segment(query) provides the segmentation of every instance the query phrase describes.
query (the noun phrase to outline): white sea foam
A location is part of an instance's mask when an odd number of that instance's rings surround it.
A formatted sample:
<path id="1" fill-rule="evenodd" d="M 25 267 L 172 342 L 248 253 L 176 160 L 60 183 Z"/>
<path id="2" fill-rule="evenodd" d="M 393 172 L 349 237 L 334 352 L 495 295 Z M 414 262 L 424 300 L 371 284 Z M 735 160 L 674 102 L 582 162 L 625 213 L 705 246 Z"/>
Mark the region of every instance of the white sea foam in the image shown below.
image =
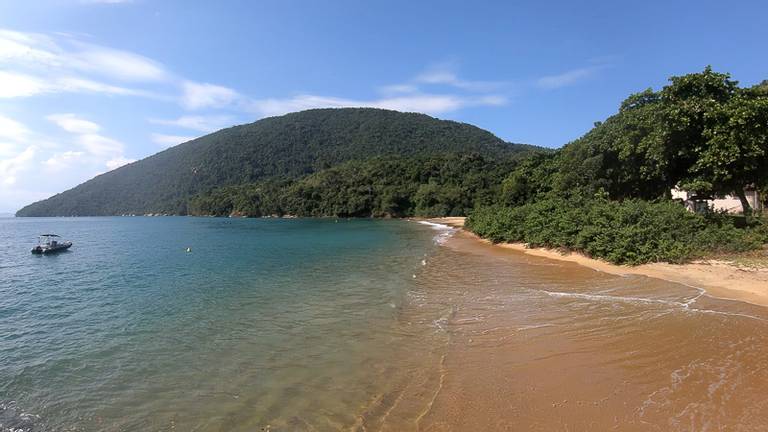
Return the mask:
<path id="1" fill-rule="evenodd" d="M 447 225 L 426 221 L 416 221 L 420 224 L 429 226 L 433 229 L 439 231 L 440 233 L 436 235 L 433 239 L 436 244 L 442 245 L 458 230 L 454 228 Z"/>
<path id="2" fill-rule="evenodd" d="M 765 319 L 757 316 L 747 314 L 706 309 L 694 308 L 690 306 L 706 293 L 702 291 L 696 296 L 684 302 L 659 299 L 654 299 L 638 297 L 627 297 L 606 295 L 562 292 L 556 292 L 543 290 L 543 292 L 552 297 L 561 298 L 574 298 L 600 302 L 626 303 L 641 304 L 660 304 L 675 307 L 692 312 L 722 315 L 729 316 L 747 318 L 762 321 L 766 321 Z"/>
<path id="3" fill-rule="evenodd" d="M 552 327 L 557 326 L 557 324 L 547 323 L 543 323 L 545 324 L 532 325 L 528 325 L 516 328 L 517 331 L 521 331 L 532 330 L 541 328 Z"/>
<path id="4" fill-rule="evenodd" d="M 605 301 L 610 302 L 633 303 L 662 304 L 683 307 L 687 307 L 689 303 L 678 302 L 659 299 L 653 299 L 638 297 L 629 297 L 606 295 L 562 292 L 544 291 L 543 292 L 552 297 L 567 298 L 575 298 L 593 301 Z"/>
<path id="5" fill-rule="evenodd" d="M 429 226 L 437 230 L 454 230 L 454 228 L 444 224 L 437 223 L 426 221 L 418 221 L 416 222 L 420 224 Z"/>

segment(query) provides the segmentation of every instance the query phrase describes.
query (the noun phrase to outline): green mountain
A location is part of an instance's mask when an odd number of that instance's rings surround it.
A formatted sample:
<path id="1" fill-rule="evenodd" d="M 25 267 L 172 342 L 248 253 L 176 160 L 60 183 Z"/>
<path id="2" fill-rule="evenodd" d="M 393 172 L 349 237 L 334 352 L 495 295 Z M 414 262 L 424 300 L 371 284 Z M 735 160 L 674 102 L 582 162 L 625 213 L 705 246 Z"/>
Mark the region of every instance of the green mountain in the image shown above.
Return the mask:
<path id="1" fill-rule="evenodd" d="M 216 211 L 206 211 L 201 204 L 224 191 L 229 195 L 270 185 L 272 197 L 260 197 L 279 201 L 287 188 L 308 181 L 316 183 L 329 176 L 316 176 L 341 165 L 347 170 L 352 169 L 344 163 L 367 163 L 378 158 L 399 158 L 398 165 L 409 165 L 409 160 L 427 170 L 431 157 L 450 163 L 449 157 L 475 155 L 496 167 L 542 149 L 532 146 L 506 143 L 489 132 L 468 124 L 435 119 L 427 115 L 376 109 L 355 109 L 317 109 L 264 119 L 248 124 L 228 128 L 185 143 L 96 177 L 72 189 L 27 206 L 17 212 L 17 216 L 73 216 L 161 213 L 170 214 L 193 214 L 221 214 L 226 207 L 214 206 Z M 268 208 L 278 214 L 291 213 L 300 207 L 301 196 L 294 194 L 288 209 L 278 202 Z M 437 177 L 427 175 L 411 177 L 414 182 L 441 183 Z M 325 206 L 323 210 L 299 211 L 300 214 L 331 215 L 333 206 Z M 378 213 L 372 208 L 353 212 L 357 215 Z M 241 207 L 247 207 L 247 195 L 238 198 Z M 416 192 L 418 185 L 410 185 L 404 193 Z M 241 212 L 260 216 L 260 212 Z M 237 208 L 230 206 L 229 211 L 238 212 Z M 414 213 L 412 209 L 398 214 Z"/>

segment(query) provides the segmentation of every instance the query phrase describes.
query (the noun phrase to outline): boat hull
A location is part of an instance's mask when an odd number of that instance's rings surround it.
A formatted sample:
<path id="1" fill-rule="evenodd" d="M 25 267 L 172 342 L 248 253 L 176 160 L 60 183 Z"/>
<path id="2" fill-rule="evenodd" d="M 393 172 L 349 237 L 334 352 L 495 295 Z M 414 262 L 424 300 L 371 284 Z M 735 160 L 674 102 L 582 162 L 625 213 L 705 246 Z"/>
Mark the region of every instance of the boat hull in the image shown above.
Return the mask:
<path id="1" fill-rule="evenodd" d="M 61 252 L 68 249 L 72 246 L 72 242 L 67 242 L 59 244 L 55 246 L 36 246 L 30 251 L 34 254 L 51 254 Z"/>

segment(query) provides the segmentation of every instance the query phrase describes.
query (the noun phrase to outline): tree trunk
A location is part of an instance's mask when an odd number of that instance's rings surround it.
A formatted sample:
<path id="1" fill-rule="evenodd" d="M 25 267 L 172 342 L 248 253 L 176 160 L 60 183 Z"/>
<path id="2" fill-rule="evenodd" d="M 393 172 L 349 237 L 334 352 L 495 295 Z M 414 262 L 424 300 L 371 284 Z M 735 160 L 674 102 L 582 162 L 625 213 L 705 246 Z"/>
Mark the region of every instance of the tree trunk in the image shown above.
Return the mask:
<path id="1" fill-rule="evenodd" d="M 741 202 L 743 213 L 746 216 L 750 216 L 752 212 L 752 210 L 748 200 L 747 199 L 743 189 L 737 189 L 736 192 L 735 192 Z"/>

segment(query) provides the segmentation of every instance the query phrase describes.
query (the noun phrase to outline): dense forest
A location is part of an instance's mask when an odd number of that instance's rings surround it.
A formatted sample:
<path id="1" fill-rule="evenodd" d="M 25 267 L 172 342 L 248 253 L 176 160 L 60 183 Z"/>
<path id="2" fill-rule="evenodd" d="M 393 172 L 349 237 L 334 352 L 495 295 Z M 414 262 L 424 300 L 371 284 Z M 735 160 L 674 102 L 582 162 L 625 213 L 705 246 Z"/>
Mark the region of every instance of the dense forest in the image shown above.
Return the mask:
<path id="1" fill-rule="evenodd" d="M 750 217 L 752 209 L 744 196 L 744 189 L 758 189 L 764 199 L 768 194 L 768 81 L 752 87 L 741 87 L 727 74 L 714 72 L 708 67 L 703 72 L 670 78 L 670 83 L 659 91 L 647 90 L 630 96 L 621 105 L 617 114 L 595 125 L 588 133 L 554 153 L 537 155 L 522 162 L 502 181 L 501 194 L 496 204 L 478 209 L 467 219 L 467 226 L 476 233 L 494 241 L 523 242 L 532 245 L 576 250 L 617 263 L 637 264 L 652 261 L 680 261 L 711 252 L 737 252 L 759 248 L 768 241 L 768 225 L 761 217 Z M 677 186 L 692 192 L 702 199 L 724 194 L 740 196 L 745 217 L 735 218 L 716 213 L 692 214 L 671 200 L 670 191 Z"/>
<path id="2" fill-rule="evenodd" d="M 670 78 L 670 84 L 659 91 L 648 90 L 629 96 L 621 105 L 618 113 L 604 121 L 596 123 L 594 128 L 582 137 L 566 145 L 556 153 L 542 155 L 524 162 L 504 180 L 502 203 L 512 205 L 525 204 L 547 194 L 560 196 L 606 194 L 609 199 L 639 198 L 648 200 L 669 197 L 671 188 L 678 186 L 704 197 L 734 193 L 741 196 L 746 214 L 751 210 L 742 195 L 745 188 L 765 190 L 768 185 L 768 82 L 742 89 L 728 74 L 717 73 L 707 67 L 703 72 Z"/>
<path id="3" fill-rule="evenodd" d="M 468 124 L 439 120 L 426 115 L 385 110 L 360 108 L 356 109 L 317 109 L 264 119 L 249 124 L 228 128 L 174 147 L 142 160 L 101 175 L 72 189 L 21 209 L 17 216 L 71 216 L 161 213 L 166 214 L 189 214 L 188 206 L 193 203 L 194 213 L 224 214 L 222 207 L 212 204 L 224 194 L 241 193 L 263 196 L 267 190 L 281 193 L 285 185 L 331 168 L 327 173 L 303 180 L 291 190 L 294 198 L 303 197 L 299 188 L 311 188 L 329 181 L 342 170 L 344 175 L 366 170 L 386 169 L 386 162 L 365 162 L 374 158 L 401 158 L 398 162 L 392 159 L 391 163 L 413 177 L 416 166 L 409 166 L 408 158 L 414 158 L 414 164 L 429 170 L 439 169 L 424 158 L 443 158 L 452 155 L 477 156 L 500 166 L 542 149 L 531 146 L 507 143 L 486 131 Z M 335 215 L 333 207 L 289 203 L 288 207 L 272 206 L 267 213 L 295 213 L 318 215 Z M 429 182 L 456 183 L 456 178 L 437 178 L 456 175 L 439 168 L 445 173 L 417 175 Z M 338 209 L 343 214 L 395 214 L 383 208 L 371 206 L 367 211 Z M 248 208 L 233 207 L 232 210 L 250 214 L 263 214 L 267 209 L 249 204 Z M 377 178 L 368 178 L 368 184 L 356 184 L 355 188 L 384 184 Z M 400 194 L 418 190 L 418 185 L 409 185 L 406 189 L 388 190 Z M 448 213 L 468 204 L 450 202 Z M 247 196 L 233 197 L 229 201 L 241 204 Z M 355 160 L 360 170 L 350 165 L 338 166 Z M 474 203 L 474 196 L 460 198 Z M 466 187 L 475 194 L 476 184 Z M 403 199 L 411 201 L 415 198 L 409 195 Z M 482 177 L 485 170 L 477 170 Z M 263 198 L 278 200 L 276 196 Z M 476 183 L 482 180 L 467 179 Z"/>
<path id="4" fill-rule="evenodd" d="M 293 181 L 269 180 L 256 183 L 220 188 L 195 197 L 190 201 L 189 212 L 195 215 L 239 215 L 252 217 L 275 215 L 363 217 L 449 216 L 466 215 L 476 206 L 494 204 L 501 191 L 501 182 L 516 164 L 516 156 L 489 157 L 473 153 L 406 157 L 400 156 L 375 158 L 348 162 Z"/>

